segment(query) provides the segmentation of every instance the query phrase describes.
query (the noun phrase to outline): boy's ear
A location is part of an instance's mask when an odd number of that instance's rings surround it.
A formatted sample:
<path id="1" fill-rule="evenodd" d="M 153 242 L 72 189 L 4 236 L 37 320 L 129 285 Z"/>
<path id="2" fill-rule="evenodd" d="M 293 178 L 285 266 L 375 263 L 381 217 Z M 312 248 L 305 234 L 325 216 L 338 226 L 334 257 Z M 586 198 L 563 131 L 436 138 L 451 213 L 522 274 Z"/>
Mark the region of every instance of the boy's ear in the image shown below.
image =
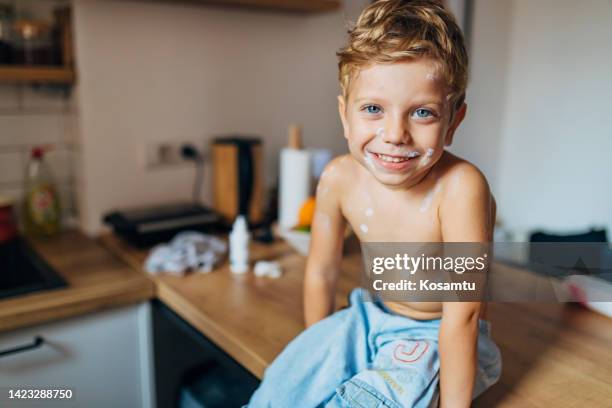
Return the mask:
<path id="1" fill-rule="evenodd" d="M 467 109 L 466 103 L 463 103 L 456 111 L 453 117 L 452 123 L 447 131 L 445 138 L 445 146 L 451 146 L 455 132 L 465 117 Z"/>
<path id="2" fill-rule="evenodd" d="M 348 141 L 348 125 L 346 117 L 346 103 L 345 99 L 343 95 L 338 95 L 338 103 L 339 115 L 342 123 L 344 136 Z"/>

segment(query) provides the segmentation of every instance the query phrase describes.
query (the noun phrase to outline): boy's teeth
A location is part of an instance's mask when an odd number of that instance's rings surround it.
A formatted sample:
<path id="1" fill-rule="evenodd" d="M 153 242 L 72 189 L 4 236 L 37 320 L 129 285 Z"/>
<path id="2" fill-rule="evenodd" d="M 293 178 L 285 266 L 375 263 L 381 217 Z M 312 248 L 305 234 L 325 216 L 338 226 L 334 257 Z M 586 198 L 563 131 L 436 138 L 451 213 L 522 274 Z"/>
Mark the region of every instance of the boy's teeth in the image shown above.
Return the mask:
<path id="1" fill-rule="evenodd" d="M 397 163 L 405 161 L 412 157 L 416 157 L 412 154 L 410 154 L 409 157 L 402 158 L 398 158 L 385 155 L 376 153 L 377 157 L 385 161 L 390 162 Z"/>

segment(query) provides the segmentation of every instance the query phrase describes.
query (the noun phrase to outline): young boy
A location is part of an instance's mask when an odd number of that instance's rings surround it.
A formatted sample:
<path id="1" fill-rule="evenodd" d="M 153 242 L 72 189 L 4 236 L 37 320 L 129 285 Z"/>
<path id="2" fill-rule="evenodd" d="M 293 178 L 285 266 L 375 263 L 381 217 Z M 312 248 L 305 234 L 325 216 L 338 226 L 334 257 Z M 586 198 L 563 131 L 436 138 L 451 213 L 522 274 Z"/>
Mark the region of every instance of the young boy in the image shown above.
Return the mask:
<path id="1" fill-rule="evenodd" d="M 433 0 L 379 0 L 365 9 L 350 34 L 348 45 L 338 53 L 342 93 L 339 97 L 339 111 L 350 153 L 335 159 L 327 166 L 317 189 L 316 212 L 312 228 L 312 240 L 305 275 L 304 302 L 307 329 L 288 346 L 266 371 L 263 382 L 250 401 L 249 407 L 446 407 L 469 407 L 473 399 L 498 380 L 501 369 L 500 352 L 490 337 L 488 322 L 482 319 L 481 302 L 383 302 L 379 299 L 363 300 L 369 294 L 358 288 L 351 293 L 349 307 L 334 314 L 335 283 L 339 273 L 345 223 L 349 222 L 361 242 L 490 242 L 496 210 L 486 180 L 476 167 L 444 150 L 452 141 L 454 133 L 466 114 L 467 56 L 461 33 L 452 16 Z"/>

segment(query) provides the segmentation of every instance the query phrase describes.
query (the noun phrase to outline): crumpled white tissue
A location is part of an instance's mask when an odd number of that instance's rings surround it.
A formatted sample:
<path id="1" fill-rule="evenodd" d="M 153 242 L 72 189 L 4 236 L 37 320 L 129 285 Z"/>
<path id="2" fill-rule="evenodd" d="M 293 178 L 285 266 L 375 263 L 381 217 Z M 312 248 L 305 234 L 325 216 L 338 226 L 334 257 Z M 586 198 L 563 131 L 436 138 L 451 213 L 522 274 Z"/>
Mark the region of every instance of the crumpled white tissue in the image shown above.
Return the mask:
<path id="1" fill-rule="evenodd" d="M 218 261 L 222 259 L 227 250 L 227 244 L 222 240 L 214 236 L 194 231 L 185 231 L 178 234 L 167 244 L 161 244 L 154 247 L 145 262 L 145 270 L 153 274 L 161 272 L 165 272 L 180 276 L 182 276 L 189 270 L 205 273 L 211 272 Z"/>
<path id="2" fill-rule="evenodd" d="M 272 278 L 280 278 L 282 274 L 282 270 L 279 262 L 273 261 L 257 261 L 254 266 L 254 274 L 259 277 L 266 276 Z"/>

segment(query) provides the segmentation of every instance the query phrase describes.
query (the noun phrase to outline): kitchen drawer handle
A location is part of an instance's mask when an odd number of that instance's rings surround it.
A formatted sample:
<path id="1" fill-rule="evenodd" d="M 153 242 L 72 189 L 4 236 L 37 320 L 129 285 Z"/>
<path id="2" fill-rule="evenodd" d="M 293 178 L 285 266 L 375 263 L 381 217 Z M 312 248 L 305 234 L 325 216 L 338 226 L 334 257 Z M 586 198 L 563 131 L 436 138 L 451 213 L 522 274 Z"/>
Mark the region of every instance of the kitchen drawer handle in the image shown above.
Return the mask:
<path id="1" fill-rule="evenodd" d="M 0 350 L 0 358 L 5 356 L 39 348 L 45 342 L 43 337 L 39 336 L 35 336 L 32 343 L 3 350 Z"/>

